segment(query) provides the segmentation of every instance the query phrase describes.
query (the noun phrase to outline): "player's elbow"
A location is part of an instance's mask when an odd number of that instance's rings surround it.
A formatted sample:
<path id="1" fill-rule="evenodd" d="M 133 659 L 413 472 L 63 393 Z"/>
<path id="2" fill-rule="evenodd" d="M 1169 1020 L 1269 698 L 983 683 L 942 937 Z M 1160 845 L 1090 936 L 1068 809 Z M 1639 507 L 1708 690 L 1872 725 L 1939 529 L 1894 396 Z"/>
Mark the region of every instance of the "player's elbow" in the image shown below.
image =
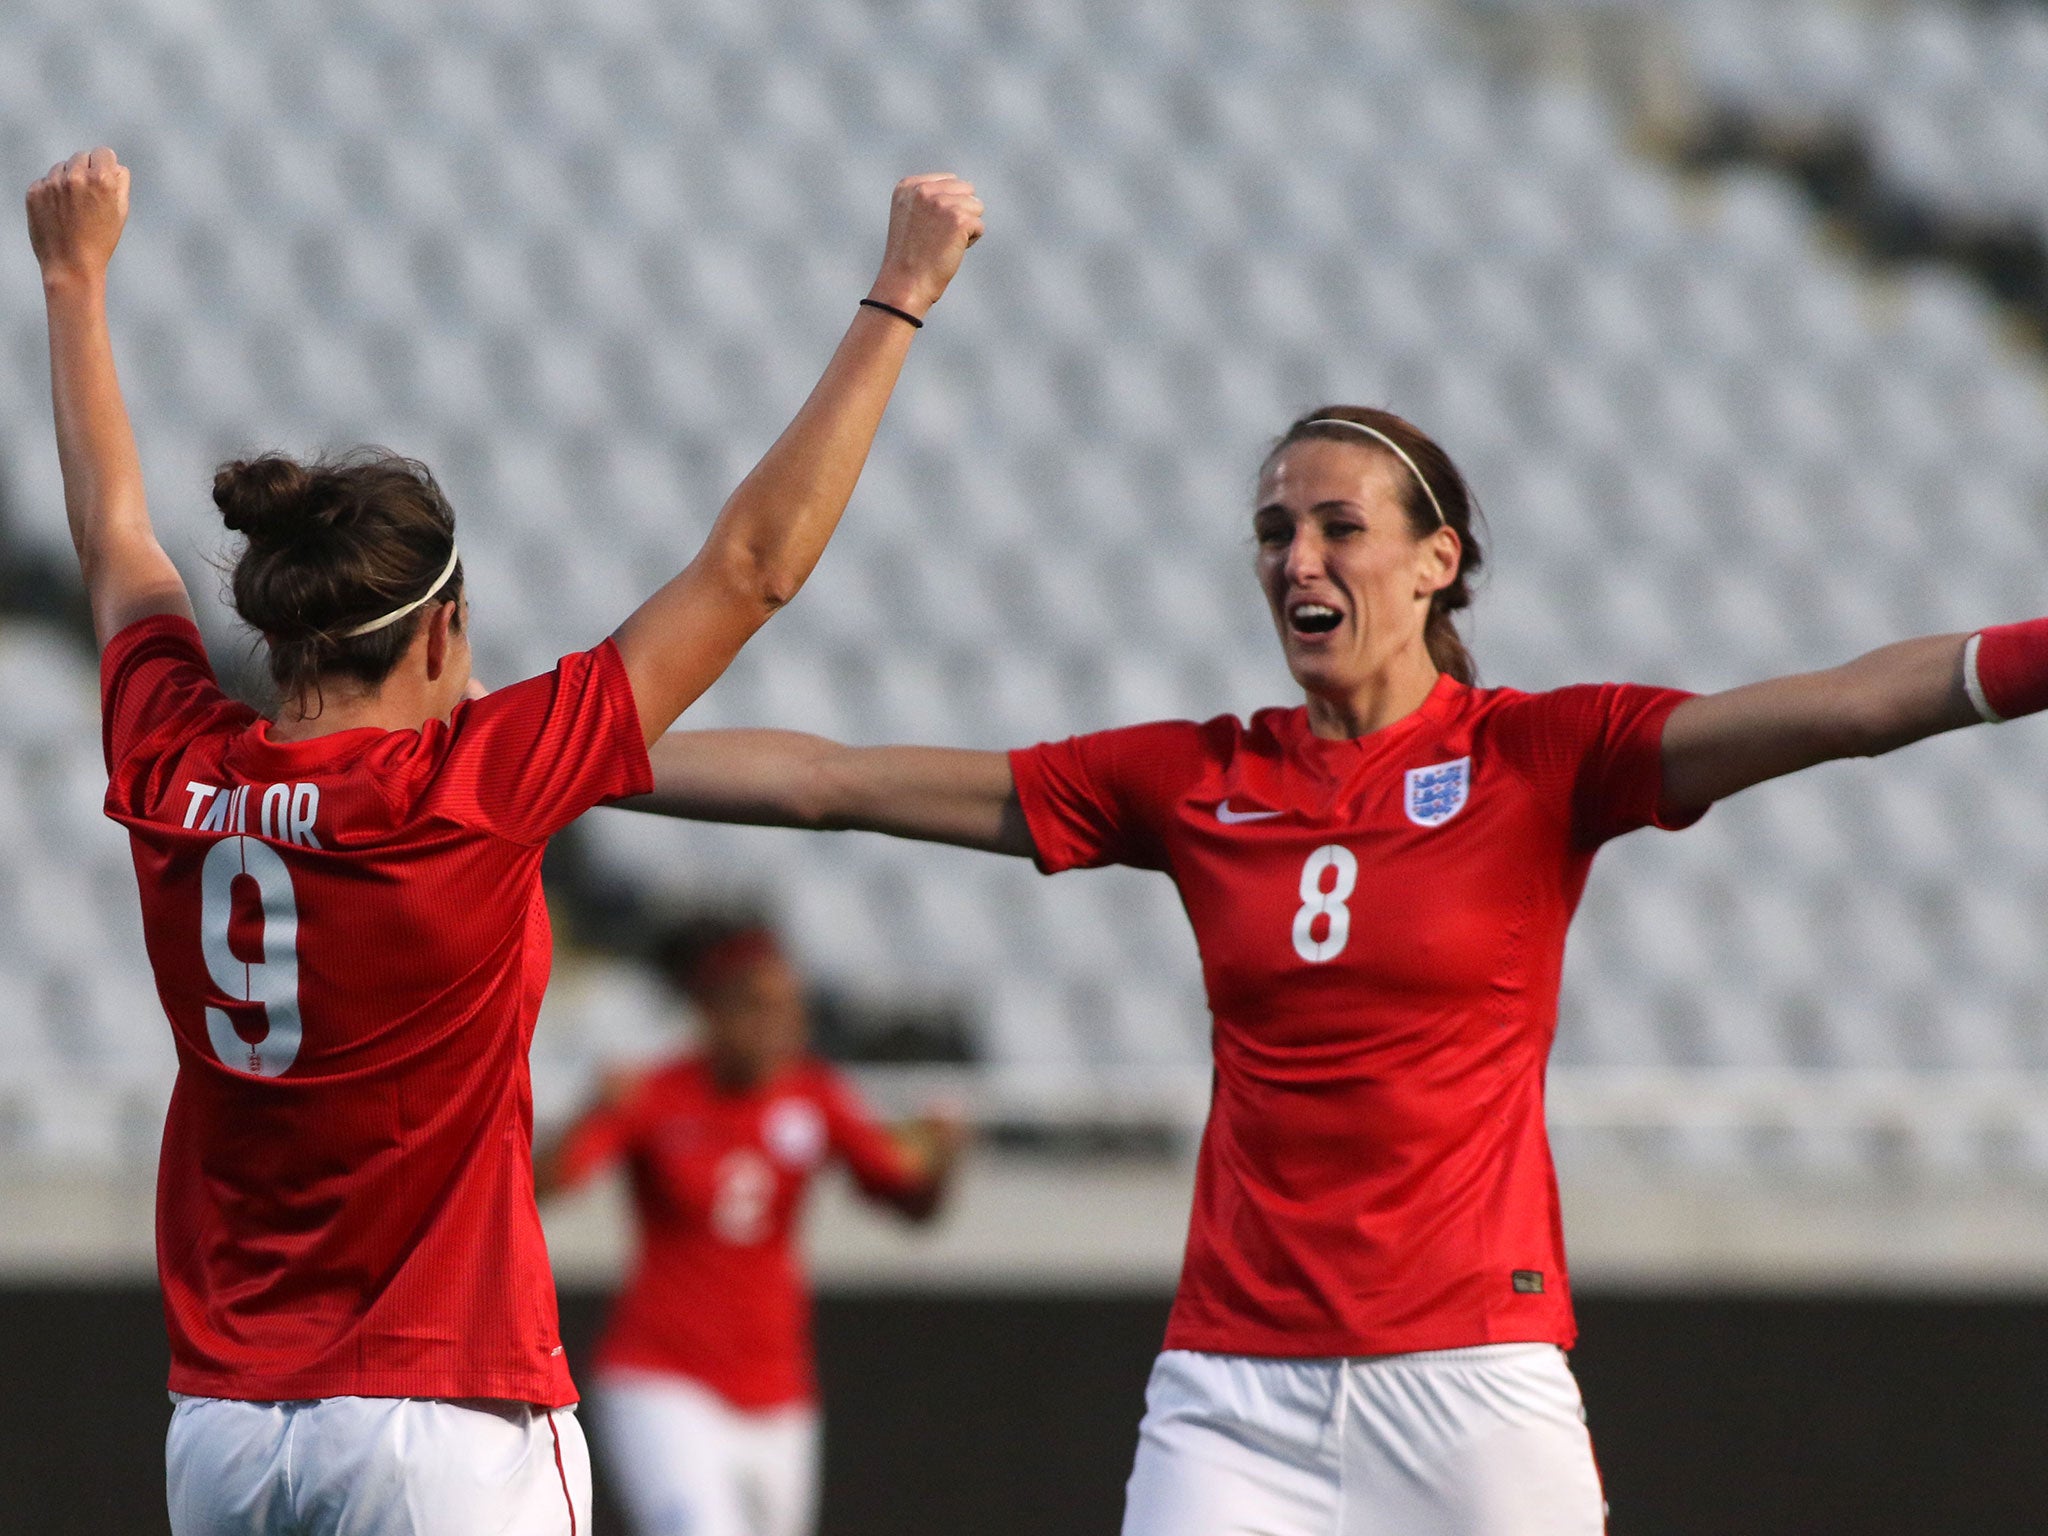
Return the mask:
<path id="1" fill-rule="evenodd" d="M 788 557 L 782 550 L 770 545 L 735 539 L 714 550 L 705 551 L 712 558 L 722 586 L 763 621 L 795 598 L 809 573 L 809 566 Z"/>
<path id="2" fill-rule="evenodd" d="M 863 785 L 856 750 L 834 742 L 821 741 L 797 777 L 793 797 L 805 828 L 821 831 L 861 830 L 870 826 L 872 820 L 861 812 Z"/>
<path id="3" fill-rule="evenodd" d="M 1927 735 L 1930 727 L 1910 703 L 1876 677 L 1856 677 L 1844 688 L 1837 710 L 1836 729 L 1840 738 L 1837 756 L 1870 758 L 1887 753 Z"/>
<path id="4" fill-rule="evenodd" d="M 807 578 L 808 570 L 798 570 L 772 560 L 762 560 L 754 572 L 753 589 L 756 600 L 767 613 L 772 614 L 793 600 Z"/>
<path id="5" fill-rule="evenodd" d="M 944 1205 L 944 1185 L 936 1181 L 928 1185 L 902 1193 L 893 1202 L 900 1216 L 911 1225 L 922 1226 L 930 1224 L 936 1219 Z"/>
<path id="6" fill-rule="evenodd" d="M 559 1155 L 549 1152 L 543 1152 L 535 1157 L 533 1169 L 534 1188 L 536 1200 L 547 1201 L 563 1192 L 567 1185 Z"/>

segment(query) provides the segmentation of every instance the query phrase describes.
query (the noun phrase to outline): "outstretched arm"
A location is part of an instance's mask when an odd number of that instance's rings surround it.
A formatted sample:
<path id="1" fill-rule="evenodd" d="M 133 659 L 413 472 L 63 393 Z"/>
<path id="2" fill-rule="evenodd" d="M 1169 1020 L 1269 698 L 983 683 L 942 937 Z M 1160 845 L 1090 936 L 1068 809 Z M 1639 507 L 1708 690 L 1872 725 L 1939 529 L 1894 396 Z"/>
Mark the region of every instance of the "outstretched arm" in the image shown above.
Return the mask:
<path id="1" fill-rule="evenodd" d="M 723 672 L 744 643 L 807 580 L 849 500 L 915 333 L 912 323 L 886 310 L 861 307 L 815 389 L 790 425 L 728 500 L 696 558 L 629 617 L 616 636 L 650 744 Z M 982 205 L 970 184 L 948 174 L 910 177 L 895 188 L 884 261 L 869 298 L 919 318 L 939 299 L 982 227 Z"/>
<path id="2" fill-rule="evenodd" d="M 127 217 L 130 177 L 111 149 L 97 148 L 59 164 L 29 189 L 26 200 L 31 243 L 41 270 L 48 322 L 54 416 L 68 521 L 101 647 L 135 620 L 157 614 L 193 615 L 183 580 L 154 534 L 148 514 L 138 454 L 117 378 L 106 310 L 106 273 Z"/>
<path id="3" fill-rule="evenodd" d="M 1686 701 L 1670 714 L 1661 740 L 1666 802 L 1676 807 L 1700 808 L 1761 782 L 1833 759 L 1875 755 L 1986 719 L 1972 699 L 1965 666 L 1967 635 L 1949 635 L 1914 640 L 1882 648 L 1836 668 L 1772 680 Z M 2015 625 L 2012 630 L 1987 632 L 1987 638 L 2033 627 Z"/>
<path id="4" fill-rule="evenodd" d="M 653 794 L 621 803 L 631 808 L 685 819 L 826 830 L 864 830 L 1026 857 L 1036 852 L 1019 802 L 1007 756 L 999 752 L 917 747 L 849 747 L 814 736 L 769 730 L 671 732 L 650 747 L 655 787 Z"/>
<path id="5" fill-rule="evenodd" d="M 536 1145 L 532 1156 L 536 1197 L 545 1200 L 579 1187 L 625 1154 L 628 1131 L 624 1108 L 643 1079 L 643 1074 L 629 1071 L 608 1074 L 601 1080 L 596 1097 L 567 1129 Z"/>
<path id="6" fill-rule="evenodd" d="M 970 1134 L 966 1122 L 955 1111 L 938 1109 L 888 1128 L 897 1153 L 913 1174 L 913 1182 L 895 1187 L 882 1197 L 909 1220 L 920 1223 L 930 1221 L 942 1207 L 952 1186 L 953 1176 Z"/>

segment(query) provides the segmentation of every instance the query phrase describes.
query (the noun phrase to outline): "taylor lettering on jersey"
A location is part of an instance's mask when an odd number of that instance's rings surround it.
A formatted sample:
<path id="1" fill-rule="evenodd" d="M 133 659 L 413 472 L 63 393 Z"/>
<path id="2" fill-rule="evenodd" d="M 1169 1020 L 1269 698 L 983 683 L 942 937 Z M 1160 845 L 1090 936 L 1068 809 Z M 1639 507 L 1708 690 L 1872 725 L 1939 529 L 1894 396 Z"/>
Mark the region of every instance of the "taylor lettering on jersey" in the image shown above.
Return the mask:
<path id="1" fill-rule="evenodd" d="M 180 1056 L 158 1179 L 159 1268 L 172 1340 L 172 1390 L 200 1395 L 283 1400 L 348 1394 L 509 1398 L 556 1405 L 572 1401 L 527 1159 L 532 1113 L 525 1054 L 548 970 L 549 939 L 538 866 L 547 837 L 588 806 L 649 787 L 644 740 L 624 668 L 609 643 L 413 731 L 352 730 L 290 742 L 220 691 L 190 622 L 160 617 L 132 625 L 108 644 L 101 663 L 109 814 L 129 831 L 150 961 Z"/>
<path id="2" fill-rule="evenodd" d="M 315 830 L 319 804 L 319 786 L 315 783 L 264 785 L 259 801 L 260 817 L 256 833 L 266 840 L 317 849 L 321 846 Z M 201 832 L 233 832 L 243 835 L 250 834 L 249 806 L 254 785 L 225 786 L 190 780 L 182 787 L 188 802 L 182 824 L 185 829 Z"/>

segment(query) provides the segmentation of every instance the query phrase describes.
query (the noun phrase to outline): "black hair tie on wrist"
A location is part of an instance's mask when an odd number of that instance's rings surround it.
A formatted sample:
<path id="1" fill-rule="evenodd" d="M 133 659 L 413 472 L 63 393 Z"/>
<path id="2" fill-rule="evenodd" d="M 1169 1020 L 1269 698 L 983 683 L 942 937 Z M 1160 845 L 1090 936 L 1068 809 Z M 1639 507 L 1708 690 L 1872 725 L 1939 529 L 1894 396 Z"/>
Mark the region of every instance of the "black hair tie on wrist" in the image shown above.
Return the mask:
<path id="1" fill-rule="evenodd" d="M 916 329 L 923 329 L 924 321 L 904 310 L 888 303 L 870 298 L 865 298 L 859 301 L 860 307 L 868 307 L 894 316 L 906 322 Z"/>

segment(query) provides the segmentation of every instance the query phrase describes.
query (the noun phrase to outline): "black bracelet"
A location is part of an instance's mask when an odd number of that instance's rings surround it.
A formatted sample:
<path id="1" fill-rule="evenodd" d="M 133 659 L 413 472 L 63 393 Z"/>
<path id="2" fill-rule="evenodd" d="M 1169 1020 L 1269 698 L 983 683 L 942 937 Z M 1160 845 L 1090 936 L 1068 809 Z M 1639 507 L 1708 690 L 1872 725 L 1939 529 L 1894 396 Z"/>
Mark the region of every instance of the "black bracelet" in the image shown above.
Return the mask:
<path id="1" fill-rule="evenodd" d="M 868 307 L 894 316 L 906 322 L 916 329 L 923 329 L 924 321 L 904 310 L 888 303 L 870 298 L 865 298 L 859 301 L 860 307 Z"/>

